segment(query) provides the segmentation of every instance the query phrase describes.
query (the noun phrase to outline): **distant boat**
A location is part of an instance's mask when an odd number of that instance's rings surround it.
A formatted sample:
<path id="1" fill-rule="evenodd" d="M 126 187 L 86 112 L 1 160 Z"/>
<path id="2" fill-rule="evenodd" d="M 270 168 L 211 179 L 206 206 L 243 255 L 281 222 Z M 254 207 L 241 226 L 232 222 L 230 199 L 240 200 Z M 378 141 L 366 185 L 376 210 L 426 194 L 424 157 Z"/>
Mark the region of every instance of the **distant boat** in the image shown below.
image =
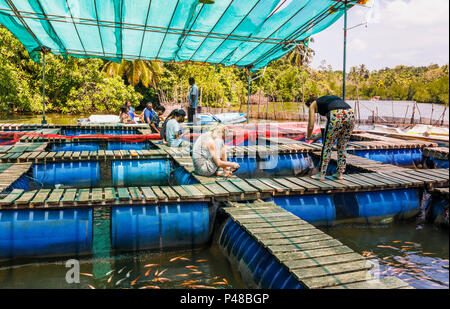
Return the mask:
<path id="1" fill-rule="evenodd" d="M 226 124 L 235 124 L 242 123 L 247 121 L 246 114 L 242 113 L 223 113 L 214 115 L 210 114 L 196 114 L 196 118 L 197 124 L 203 125 L 218 122 Z"/>
<path id="2" fill-rule="evenodd" d="M 77 123 L 80 124 L 99 124 L 113 123 L 117 123 L 121 122 L 119 116 L 115 115 L 92 115 L 88 118 L 86 118 L 78 119 Z"/>

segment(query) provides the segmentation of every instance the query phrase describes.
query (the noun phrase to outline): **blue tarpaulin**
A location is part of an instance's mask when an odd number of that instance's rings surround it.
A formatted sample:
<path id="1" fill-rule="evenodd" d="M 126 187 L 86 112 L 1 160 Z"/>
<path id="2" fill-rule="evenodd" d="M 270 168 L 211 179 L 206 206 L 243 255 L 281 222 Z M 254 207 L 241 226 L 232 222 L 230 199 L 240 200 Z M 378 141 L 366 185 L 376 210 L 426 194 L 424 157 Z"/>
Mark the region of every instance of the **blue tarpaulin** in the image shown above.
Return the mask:
<path id="1" fill-rule="evenodd" d="M 339 19 L 344 12 L 344 1 L 334 0 L 217 0 L 212 4 L 205 4 L 198 0 L 0 0 L 0 23 L 10 30 L 23 44 L 33 60 L 39 61 L 39 51 L 46 45 L 54 54 L 84 58 L 101 58 L 115 61 L 132 60 L 190 61 L 241 67 L 260 68 L 265 66 L 271 61 L 281 57 L 310 36 L 323 30 Z M 358 1 L 348 1 L 350 7 Z"/>

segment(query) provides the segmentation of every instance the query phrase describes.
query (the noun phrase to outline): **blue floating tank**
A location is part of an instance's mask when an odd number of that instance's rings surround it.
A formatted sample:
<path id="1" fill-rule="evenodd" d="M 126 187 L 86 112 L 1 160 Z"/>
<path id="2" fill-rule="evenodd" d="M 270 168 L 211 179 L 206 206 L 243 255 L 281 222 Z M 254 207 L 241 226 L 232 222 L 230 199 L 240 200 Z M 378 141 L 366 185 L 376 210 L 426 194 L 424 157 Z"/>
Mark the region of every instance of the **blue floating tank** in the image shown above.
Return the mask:
<path id="1" fill-rule="evenodd" d="M 187 185 L 194 184 L 198 184 L 198 181 L 189 173 L 182 167 L 179 166 L 174 169 L 174 177 L 176 184 L 181 185 Z"/>
<path id="2" fill-rule="evenodd" d="M 257 162 L 256 158 L 248 157 L 232 157 L 234 158 L 229 158 L 229 161 L 235 162 L 239 164 L 241 166 L 240 167 L 235 173 L 236 176 L 245 175 L 251 177 L 251 175 L 254 175 L 257 170 Z"/>
<path id="3" fill-rule="evenodd" d="M 349 153 L 385 164 L 402 165 L 408 165 L 419 164 L 422 160 L 422 153 L 421 149 L 387 149 L 377 150 L 373 149 L 371 150 L 357 150 L 349 151 Z"/>
<path id="4" fill-rule="evenodd" d="M 0 211 L 0 259 L 26 258 L 35 257 L 51 257 L 58 256 L 87 254 L 91 252 L 92 246 L 92 209 L 84 208 L 86 209 L 46 210 L 4 210 Z"/>
<path id="5" fill-rule="evenodd" d="M 429 157 L 426 159 L 426 163 L 427 167 L 432 168 L 449 168 L 449 160 L 443 160 Z"/>
<path id="6" fill-rule="evenodd" d="M 39 188 L 41 187 L 46 188 L 53 188 L 59 184 L 64 186 L 77 187 L 94 187 L 100 185 L 100 167 L 98 161 L 84 161 L 80 162 L 69 162 L 55 163 L 37 164 L 33 166 L 33 175 L 35 186 Z"/>
<path id="7" fill-rule="evenodd" d="M 150 148 L 149 144 L 145 142 L 108 142 L 107 149 L 108 150 L 145 150 Z"/>
<path id="8" fill-rule="evenodd" d="M 164 206 L 144 206 L 122 207 L 113 207 L 112 211 L 111 228 L 112 248 L 117 250 L 124 251 L 185 247 L 195 246 L 205 244 L 209 239 L 210 223 L 210 215 L 207 203 L 180 203 L 176 204 L 168 204 Z"/>
<path id="9" fill-rule="evenodd" d="M 358 217 L 363 218 L 380 217 L 378 216 L 395 215 L 405 219 L 416 215 L 419 211 L 420 206 L 419 193 L 417 189 L 404 189 L 402 190 L 391 190 L 355 193 L 355 196 L 358 207 Z"/>
<path id="10" fill-rule="evenodd" d="M 310 223 L 322 225 L 332 225 L 336 218 L 336 210 L 332 195 L 327 195 L 323 194 L 321 195 L 313 195 L 291 196 L 274 197 L 269 200 L 300 218 Z"/>
<path id="11" fill-rule="evenodd" d="M 427 214 L 428 216 L 428 220 L 433 223 L 438 224 L 446 225 L 448 228 L 448 214 L 446 213 L 448 210 L 449 205 L 449 201 L 444 199 L 441 199 L 436 197 L 432 197 L 432 199 L 429 208 L 430 206 L 430 212 L 429 210 Z"/>
<path id="12" fill-rule="evenodd" d="M 51 151 L 55 152 L 70 151 L 96 151 L 100 150 L 100 148 L 99 143 L 91 142 L 73 142 L 69 143 L 56 143 L 52 144 L 51 149 Z"/>
<path id="13" fill-rule="evenodd" d="M 233 265 L 237 265 L 243 276 L 244 280 L 250 281 L 253 286 L 264 289 L 300 289 L 305 287 L 266 249 L 260 245 L 257 241 L 242 228 L 231 219 L 227 220 L 222 229 L 222 232 L 219 238 L 219 245 L 224 253 Z"/>
<path id="14" fill-rule="evenodd" d="M 166 159 L 159 159 L 157 160 L 118 160 L 112 162 L 112 174 L 113 184 L 116 186 L 137 186 L 160 185 L 165 185 L 169 184 L 169 179 L 171 176 L 172 165 L 170 161 Z"/>

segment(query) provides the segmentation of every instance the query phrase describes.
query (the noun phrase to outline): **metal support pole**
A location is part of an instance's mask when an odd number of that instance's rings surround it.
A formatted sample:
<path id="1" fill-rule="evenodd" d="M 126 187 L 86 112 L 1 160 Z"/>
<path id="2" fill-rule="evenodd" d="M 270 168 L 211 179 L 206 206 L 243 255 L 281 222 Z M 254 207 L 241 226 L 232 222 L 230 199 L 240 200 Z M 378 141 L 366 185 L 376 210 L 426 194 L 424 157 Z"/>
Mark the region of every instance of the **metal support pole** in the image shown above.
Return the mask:
<path id="1" fill-rule="evenodd" d="M 251 72 L 249 67 L 248 72 L 248 93 L 247 110 L 247 123 L 249 123 L 250 114 L 249 113 L 250 98 L 251 84 Z"/>
<path id="2" fill-rule="evenodd" d="M 43 125 L 47 124 L 47 122 L 45 116 L 45 106 L 46 108 L 45 101 L 45 59 L 46 51 L 44 50 L 42 51 L 43 55 L 43 116 L 42 123 Z"/>
<path id="3" fill-rule="evenodd" d="M 347 5 L 348 1 L 346 0 L 345 0 L 345 4 L 344 9 L 345 9 L 344 16 L 344 41 L 343 60 L 343 92 L 342 99 L 345 100 L 346 94 L 346 57 L 347 37 Z"/>

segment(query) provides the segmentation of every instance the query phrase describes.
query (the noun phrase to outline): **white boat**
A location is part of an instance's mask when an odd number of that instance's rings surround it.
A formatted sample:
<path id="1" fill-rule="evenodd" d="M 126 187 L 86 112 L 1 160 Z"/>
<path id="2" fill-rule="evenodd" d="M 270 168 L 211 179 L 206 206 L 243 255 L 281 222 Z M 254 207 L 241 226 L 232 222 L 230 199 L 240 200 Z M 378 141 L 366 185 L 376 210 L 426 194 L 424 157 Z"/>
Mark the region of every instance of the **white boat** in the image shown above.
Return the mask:
<path id="1" fill-rule="evenodd" d="M 220 122 L 226 124 L 233 124 L 242 123 L 247 121 L 246 114 L 242 113 L 223 113 L 214 115 L 210 114 L 197 114 L 195 115 L 195 119 L 197 123 L 202 125 L 206 124 L 210 124 L 216 122 Z"/>
<path id="2" fill-rule="evenodd" d="M 373 130 L 367 132 L 371 133 L 401 138 L 402 139 L 412 139 L 425 140 L 444 143 L 448 144 L 449 140 L 449 128 L 441 127 L 437 127 L 429 125 L 424 125 L 416 125 L 404 128 L 392 127 L 387 126 L 383 125 L 375 125 Z"/>
<path id="3" fill-rule="evenodd" d="M 88 118 L 86 118 L 78 119 L 78 124 L 99 124 L 114 123 L 118 123 L 121 121 L 120 120 L 119 116 L 115 115 L 92 115 Z"/>

